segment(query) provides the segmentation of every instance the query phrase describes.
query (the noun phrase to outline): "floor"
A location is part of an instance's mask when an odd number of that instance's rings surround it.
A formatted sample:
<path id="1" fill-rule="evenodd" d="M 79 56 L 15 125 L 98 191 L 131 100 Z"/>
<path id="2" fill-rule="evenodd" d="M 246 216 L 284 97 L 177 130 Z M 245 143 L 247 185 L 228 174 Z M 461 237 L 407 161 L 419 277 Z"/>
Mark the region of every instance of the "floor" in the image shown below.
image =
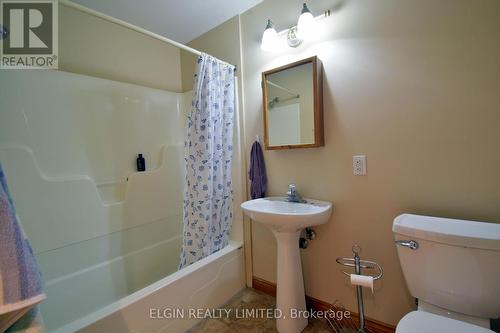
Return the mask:
<path id="1" fill-rule="evenodd" d="M 237 318 L 242 317 L 241 313 L 247 309 L 274 309 L 275 305 L 275 298 L 251 288 L 246 288 L 235 296 L 225 305 L 220 308 L 228 310 L 229 316 L 223 315 L 221 319 L 205 319 L 187 332 L 192 333 L 220 333 L 239 332 L 244 333 L 277 332 L 276 328 L 275 319 L 269 318 Z M 306 333 L 331 333 L 334 331 L 329 328 L 328 324 L 325 319 L 309 319 L 309 324 L 303 332 Z M 239 311 L 240 315 L 236 315 Z"/>

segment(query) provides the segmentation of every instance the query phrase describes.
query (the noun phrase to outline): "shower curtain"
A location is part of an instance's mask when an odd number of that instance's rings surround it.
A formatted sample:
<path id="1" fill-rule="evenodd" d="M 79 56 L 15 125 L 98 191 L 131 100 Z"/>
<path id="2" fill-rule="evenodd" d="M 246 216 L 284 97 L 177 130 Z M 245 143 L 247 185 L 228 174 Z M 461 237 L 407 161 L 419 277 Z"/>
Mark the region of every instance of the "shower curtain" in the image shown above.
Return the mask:
<path id="1" fill-rule="evenodd" d="M 235 106 L 234 85 L 235 78 L 234 67 L 206 54 L 202 54 L 197 60 L 197 69 L 194 79 L 193 99 L 191 109 L 187 121 L 187 131 L 185 143 L 185 158 L 186 176 L 183 213 L 183 239 L 180 263 L 180 268 L 188 265 L 219 250 L 227 245 L 232 221 L 232 202 L 233 198 L 231 178 L 231 174 L 233 143 L 233 121 Z"/>

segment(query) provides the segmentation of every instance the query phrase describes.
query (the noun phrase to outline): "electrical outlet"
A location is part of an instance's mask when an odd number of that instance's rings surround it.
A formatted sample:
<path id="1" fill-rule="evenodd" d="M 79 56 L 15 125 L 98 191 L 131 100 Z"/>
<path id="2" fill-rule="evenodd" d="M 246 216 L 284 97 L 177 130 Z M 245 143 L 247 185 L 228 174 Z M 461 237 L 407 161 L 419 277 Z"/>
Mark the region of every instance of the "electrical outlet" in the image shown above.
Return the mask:
<path id="1" fill-rule="evenodd" d="M 353 174 L 357 176 L 366 175 L 366 156 L 364 155 L 356 155 L 354 156 L 353 157 Z"/>

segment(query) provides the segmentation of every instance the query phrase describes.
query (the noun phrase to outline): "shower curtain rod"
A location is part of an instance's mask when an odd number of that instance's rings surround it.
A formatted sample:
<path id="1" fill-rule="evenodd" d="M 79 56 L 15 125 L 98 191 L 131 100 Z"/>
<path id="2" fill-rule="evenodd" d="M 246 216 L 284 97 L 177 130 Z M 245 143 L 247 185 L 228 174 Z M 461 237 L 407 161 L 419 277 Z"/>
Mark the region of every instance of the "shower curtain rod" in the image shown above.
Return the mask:
<path id="1" fill-rule="evenodd" d="M 97 11 L 73 2 L 68 0 L 58 0 L 59 3 L 66 6 L 86 13 L 121 26 L 167 43 L 194 54 L 196 55 L 200 55 L 203 53 L 200 51 L 195 49 L 173 40 L 147 30 L 124 21 L 102 13 Z M 236 71 L 236 66 L 234 65 L 219 59 L 222 62 L 235 67 Z"/>
<path id="2" fill-rule="evenodd" d="M 284 91 L 293 96 L 296 98 L 299 98 L 300 96 L 299 94 L 292 91 L 288 89 L 270 81 L 271 80 L 266 80 L 266 84 L 267 83 L 279 89 Z"/>

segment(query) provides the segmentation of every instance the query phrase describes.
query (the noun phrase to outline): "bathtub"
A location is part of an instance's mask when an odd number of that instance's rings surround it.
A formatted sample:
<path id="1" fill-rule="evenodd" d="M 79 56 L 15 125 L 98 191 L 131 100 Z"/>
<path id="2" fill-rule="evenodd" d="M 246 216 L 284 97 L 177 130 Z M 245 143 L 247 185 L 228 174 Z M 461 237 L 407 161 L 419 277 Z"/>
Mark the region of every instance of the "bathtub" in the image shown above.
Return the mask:
<path id="1" fill-rule="evenodd" d="M 206 308 L 220 305 L 244 287 L 244 264 L 241 246 L 242 234 L 242 218 L 237 202 L 241 202 L 241 185 L 235 185 L 235 208 L 231 242 L 226 248 L 182 270 L 178 270 L 182 233 L 184 124 L 191 93 L 177 93 L 61 71 L 10 71 L 0 76 L 0 118 L 0 158 L 6 174 L 20 220 L 37 257 L 43 276 L 47 298 L 40 307 L 47 333 L 92 332 L 183 332 L 197 322 L 198 318 L 150 319 L 150 312 L 170 308 Z M 135 172 L 134 160 L 139 151 L 146 157 L 147 172 Z M 241 156 L 235 151 L 234 183 L 238 184 Z M 19 87 L 23 87 L 23 94 L 19 94 Z"/>
<path id="2" fill-rule="evenodd" d="M 231 241 L 228 246 L 211 255 L 113 303 L 54 331 L 54 333 L 68 333 L 72 332 L 87 333 L 107 333 L 111 332 L 138 333 L 184 332 L 203 318 L 189 315 L 189 309 L 199 309 L 212 308 L 222 305 L 245 286 L 244 275 L 244 261 L 242 243 Z M 176 318 L 168 318 L 170 313 L 178 312 Z"/>

